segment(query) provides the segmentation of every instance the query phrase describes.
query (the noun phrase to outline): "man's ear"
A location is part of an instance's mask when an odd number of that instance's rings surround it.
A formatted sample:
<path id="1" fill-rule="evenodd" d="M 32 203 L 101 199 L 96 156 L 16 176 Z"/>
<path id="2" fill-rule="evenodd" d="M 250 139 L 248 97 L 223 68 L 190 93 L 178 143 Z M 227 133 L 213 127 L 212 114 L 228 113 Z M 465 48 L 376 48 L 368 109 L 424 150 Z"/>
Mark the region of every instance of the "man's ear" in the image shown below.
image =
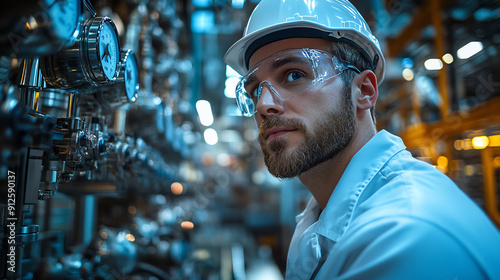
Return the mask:
<path id="1" fill-rule="evenodd" d="M 356 76 L 354 82 L 355 87 L 352 89 L 356 90 L 356 95 L 354 96 L 356 100 L 357 108 L 361 110 L 366 110 L 372 108 L 375 104 L 378 97 L 378 92 L 377 79 L 374 73 L 370 70 L 366 70 Z"/>

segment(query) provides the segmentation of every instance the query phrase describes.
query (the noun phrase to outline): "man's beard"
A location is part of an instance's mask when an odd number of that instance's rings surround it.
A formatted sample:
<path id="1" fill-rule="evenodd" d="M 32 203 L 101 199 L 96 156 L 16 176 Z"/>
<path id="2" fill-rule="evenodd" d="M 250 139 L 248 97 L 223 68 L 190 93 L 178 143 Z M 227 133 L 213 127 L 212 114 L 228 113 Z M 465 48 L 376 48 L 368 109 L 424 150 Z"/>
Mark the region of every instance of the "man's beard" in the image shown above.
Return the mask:
<path id="1" fill-rule="evenodd" d="M 304 122 L 299 119 L 289 119 L 279 116 L 266 119 L 259 127 L 259 141 L 264 154 L 265 163 L 270 173 L 277 178 L 293 178 L 326 161 L 334 157 L 348 145 L 354 134 L 355 128 L 355 118 L 353 108 L 353 104 L 348 94 L 344 93 L 345 98 L 340 108 L 332 109 L 324 114 L 324 116 L 313 124 L 311 130 L 307 130 Z M 281 137 L 273 140 L 266 146 L 264 136 L 265 131 L 276 126 L 283 127 L 289 129 L 295 129 L 305 135 L 305 140 L 293 152 L 287 152 L 286 147 L 287 137 Z"/>

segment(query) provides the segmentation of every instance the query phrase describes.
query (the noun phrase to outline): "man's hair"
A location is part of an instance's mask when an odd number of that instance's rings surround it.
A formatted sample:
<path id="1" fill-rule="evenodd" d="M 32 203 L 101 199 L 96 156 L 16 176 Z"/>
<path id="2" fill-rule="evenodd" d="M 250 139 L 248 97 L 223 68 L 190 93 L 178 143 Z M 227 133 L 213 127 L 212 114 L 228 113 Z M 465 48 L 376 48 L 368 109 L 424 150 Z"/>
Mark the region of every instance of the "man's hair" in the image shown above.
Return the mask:
<path id="1" fill-rule="evenodd" d="M 357 68 L 361 71 L 368 70 L 374 71 L 371 65 L 366 59 L 356 48 L 349 44 L 345 42 L 340 41 L 336 41 L 331 43 L 331 53 L 338 58 L 348 62 Z M 354 71 L 342 71 L 341 76 L 342 80 L 346 86 L 346 92 L 350 95 L 351 88 L 351 84 L 353 79 L 357 73 Z M 375 112 L 375 104 L 370 110 L 373 122 L 376 123 Z"/>

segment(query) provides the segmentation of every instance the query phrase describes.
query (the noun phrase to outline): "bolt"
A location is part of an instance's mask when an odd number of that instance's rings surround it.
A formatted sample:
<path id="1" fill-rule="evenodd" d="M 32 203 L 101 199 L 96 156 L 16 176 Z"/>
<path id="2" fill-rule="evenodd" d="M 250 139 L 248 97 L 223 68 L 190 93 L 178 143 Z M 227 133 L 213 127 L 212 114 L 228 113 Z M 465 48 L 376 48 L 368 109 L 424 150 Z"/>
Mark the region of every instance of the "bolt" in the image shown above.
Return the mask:
<path id="1" fill-rule="evenodd" d="M 84 144 L 87 148 L 92 149 L 96 148 L 98 143 L 98 139 L 96 135 L 92 134 L 86 136 L 84 136 L 83 141 L 84 139 Z"/>

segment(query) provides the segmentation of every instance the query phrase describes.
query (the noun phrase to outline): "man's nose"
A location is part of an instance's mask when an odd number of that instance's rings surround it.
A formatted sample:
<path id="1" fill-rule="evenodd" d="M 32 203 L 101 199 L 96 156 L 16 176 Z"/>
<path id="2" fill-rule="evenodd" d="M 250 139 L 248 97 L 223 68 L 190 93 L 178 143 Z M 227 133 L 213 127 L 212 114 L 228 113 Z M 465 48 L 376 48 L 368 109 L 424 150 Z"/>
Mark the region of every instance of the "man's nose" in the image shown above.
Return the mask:
<path id="1" fill-rule="evenodd" d="M 284 105 L 278 94 L 272 84 L 264 80 L 259 87 L 260 93 L 260 97 L 256 105 L 256 110 L 259 114 L 262 119 L 265 119 L 270 116 L 279 115 L 284 113 Z"/>

